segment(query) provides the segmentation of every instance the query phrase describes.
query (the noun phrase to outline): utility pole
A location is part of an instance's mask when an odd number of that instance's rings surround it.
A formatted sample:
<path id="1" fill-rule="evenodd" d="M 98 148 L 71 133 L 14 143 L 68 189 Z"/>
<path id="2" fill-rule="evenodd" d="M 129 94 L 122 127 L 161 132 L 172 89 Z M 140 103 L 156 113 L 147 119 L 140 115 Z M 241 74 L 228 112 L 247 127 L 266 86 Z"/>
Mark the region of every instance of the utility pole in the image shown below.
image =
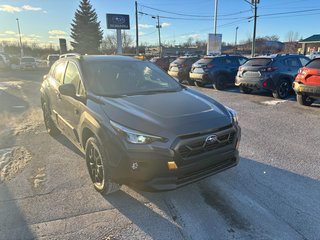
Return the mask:
<path id="1" fill-rule="evenodd" d="M 254 9 L 254 27 L 253 32 L 252 47 L 252 57 L 256 56 L 255 55 L 255 49 L 256 33 L 257 17 L 257 4 L 261 1 L 259 0 L 251 0 L 251 4 L 253 5 Z"/>
<path id="2" fill-rule="evenodd" d="M 159 44 L 159 54 L 160 58 L 162 56 L 161 41 L 161 35 L 160 30 L 161 26 L 160 23 L 159 16 L 154 16 L 151 18 L 157 19 L 157 24 L 156 28 L 158 28 L 158 32 Z"/>
<path id="3" fill-rule="evenodd" d="M 16 18 L 18 29 L 19 37 L 20 45 L 21 57 L 23 57 L 24 53 L 23 54 L 23 49 L 21 35 L 20 27 L 19 23 L 19 19 L 17 18 Z"/>
<path id="4" fill-rule="evenodd" d="M 237 51 L 237 33 L 239 28 L 237 25 L 235 35 L 235 51 Z"/>
<path id="5" fill-rule="evenodd" d="M 138 12 L 137 1 L 135 1 L 135 10 L 136 26 L 136 55 L 139 55 L 139 39 L 138 24 Z"/>
<path id="6" fill-rule="evenodd" d="M 214 33 L 216 36 L 217 24 L 217 18 L 218 4 L 218 0 L 215 0 L 215 7 L 214 22 Z"/>

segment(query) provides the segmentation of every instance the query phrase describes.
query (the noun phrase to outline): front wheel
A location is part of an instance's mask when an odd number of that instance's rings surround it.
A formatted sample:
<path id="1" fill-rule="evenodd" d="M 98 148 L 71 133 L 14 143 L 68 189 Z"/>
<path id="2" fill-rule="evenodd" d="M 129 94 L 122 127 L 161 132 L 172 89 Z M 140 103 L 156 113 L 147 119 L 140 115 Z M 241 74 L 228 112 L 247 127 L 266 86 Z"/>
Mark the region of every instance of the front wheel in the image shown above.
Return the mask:
<path id="1" fill-rule="evenodd" d="M 299 94 L 297 96 L 297 102 L 302 105 L 306 106 L 310 106 L 314 101 L 315 100 L 305 95 Z"/>
<path id="2" fill-rule="evenodd" d="M 91 137 L 86 141 L 85 153 L 88 171 L 95 188 L 99 192 L 104 195 L 107 195 L 120 189 L 120 185 L 112 181 L 109 176 L 107 166 L 107 162 L 109 159 L 109 155 L 103 151 L 101 145 L 96 137 Z"/>
<path id="3" fill-rule="evenodd" d="M 285 99 L 289 94 L 291 86 L 287 80 L 280 80 L 280 81 L 277 86 L 275 91 L 273 91 L 273 94 L 272 92 L 274 98 Z"/>

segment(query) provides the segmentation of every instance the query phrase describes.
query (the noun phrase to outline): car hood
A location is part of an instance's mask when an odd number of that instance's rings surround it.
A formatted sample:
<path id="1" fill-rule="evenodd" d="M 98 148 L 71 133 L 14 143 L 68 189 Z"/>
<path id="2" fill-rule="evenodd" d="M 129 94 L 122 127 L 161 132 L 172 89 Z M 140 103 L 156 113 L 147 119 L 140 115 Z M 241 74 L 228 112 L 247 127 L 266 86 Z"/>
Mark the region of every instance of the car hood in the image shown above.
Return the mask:
<path id="1" fill-rule="evenodd" d="M 230 116 L 225 107 L 214 100 L 198 92 L 189 89 L 185 89 L 178 92 L 160 93 L 149 95 L 143 95 L 129 96 L 118 98 L 101 97 L 102 107 L 108 118 L 113 121 L 130 128 L 146 133 L 160 135 L 164 137 L 173 134 L 177 136 L 196 133 L 219 128 L 224 127 L 232 123 Z"/>

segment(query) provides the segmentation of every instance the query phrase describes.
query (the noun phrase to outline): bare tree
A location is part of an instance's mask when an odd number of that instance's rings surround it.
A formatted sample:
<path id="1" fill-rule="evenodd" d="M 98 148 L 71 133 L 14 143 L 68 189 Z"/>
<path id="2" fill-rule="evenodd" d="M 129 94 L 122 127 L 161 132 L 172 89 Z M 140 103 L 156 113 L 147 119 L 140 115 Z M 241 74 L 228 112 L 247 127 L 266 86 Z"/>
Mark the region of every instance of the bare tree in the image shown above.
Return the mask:
<path id="1" fill-rule="evenodd" d="M 114 54 L 116 53 L 117 45 L 117 39 L 116 32 L 112 33 L 114 34 L 110 34 L 105 37 L 102 41 L 101 47 L 101 51 L 108 54 Z M 124 50 L 124 52 L 129 52 L 127 51 L 131 48 L 133 43 L 133 39 L 131 35 L 129 35 L 126 31 L 122 31 L 122 46 Z"/>
<path id="2" fill-rule="evenodd" d="M 289 42 L 295 42 L 299 40 L 300 36 L 300 34 L 298 32 L 290 31 L 286 34 L 286 41 Z"/>

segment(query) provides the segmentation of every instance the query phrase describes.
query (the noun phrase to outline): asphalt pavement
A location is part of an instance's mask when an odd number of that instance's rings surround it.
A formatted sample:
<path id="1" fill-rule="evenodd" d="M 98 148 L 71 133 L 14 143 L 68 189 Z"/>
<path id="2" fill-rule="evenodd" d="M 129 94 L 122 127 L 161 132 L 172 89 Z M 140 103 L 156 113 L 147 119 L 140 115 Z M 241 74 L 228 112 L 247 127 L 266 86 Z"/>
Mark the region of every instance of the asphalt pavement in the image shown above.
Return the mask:
<path id="1" fill-rule="evenodd" d="M 164 239 L 305 239 L 320 240 L 320 153 L 319 149 L 320 137 L 320 102 L 310 107 L 299 106 L 293 95 L 285 100 L 276 100 L 268 93 L 240 94 L 237 88 L 231 88 L 224 91 L 217 91 L 211 88 L 194 88 L 232 108 L 238 112 L 242 129 L 242 138 L 240 148 L 241 159 L 238 166 L 191 185 L 169 192 L 153 193 L 143 192 L 124 186 L 117 192 L 105 198 L 93 189 L 82 154 L 63 136 L 52 138 L 45 132 L 40 105 L 39 87 L 45 70 L 30 71 L 0 72 L 0 239 Z"/>

